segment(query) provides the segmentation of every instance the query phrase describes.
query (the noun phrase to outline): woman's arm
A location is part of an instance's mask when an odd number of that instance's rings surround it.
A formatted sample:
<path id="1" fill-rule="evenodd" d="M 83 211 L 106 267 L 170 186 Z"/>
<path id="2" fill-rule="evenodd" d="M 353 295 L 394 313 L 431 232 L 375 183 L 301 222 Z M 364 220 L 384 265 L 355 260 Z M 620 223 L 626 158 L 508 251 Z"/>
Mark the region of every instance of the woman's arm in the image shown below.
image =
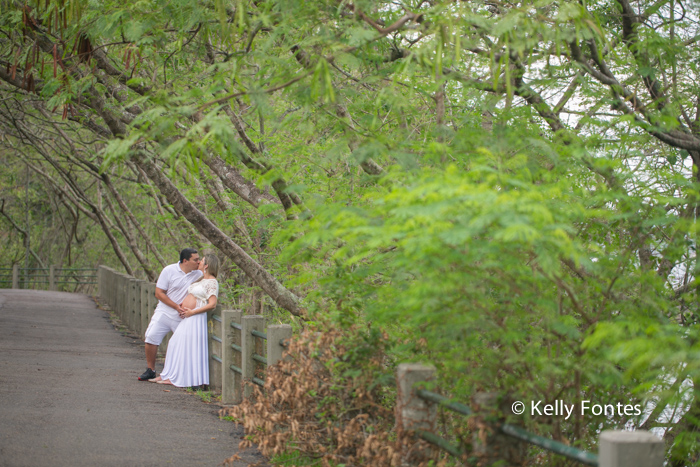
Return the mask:
<path id="1" fill-rule="evenodd" d="M 190 317 L 198 314 L 203 313 L 215 308 L 217 304 L 217 299 L 216 295 L 211 295 L 208 300 L 207 304 L 201 307 L 192 310 L 185 308 L 184 318 Z"/>

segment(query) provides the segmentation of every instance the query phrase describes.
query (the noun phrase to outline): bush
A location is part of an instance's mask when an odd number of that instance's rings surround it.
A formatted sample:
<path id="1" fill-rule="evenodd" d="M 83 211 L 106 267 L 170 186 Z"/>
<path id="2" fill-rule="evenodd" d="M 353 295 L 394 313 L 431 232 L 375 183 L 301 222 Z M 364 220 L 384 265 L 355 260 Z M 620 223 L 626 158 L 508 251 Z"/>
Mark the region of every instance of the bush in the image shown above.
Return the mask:
<path id="1" fill-rule="evenodd" d="M 393 408 L 395 388 L 388 382 L 393 381 L 393 370 L 386 356 L 387 337 L 376 330 L 365 330 L 354 326 L 344 330 L 328 329 L 318 332 L 319 327 L 303 332 L 299 338 L 290 342 L 286 359 L 274 366 L 268 368 L 264 390 L 255 385 L 254 396 L 235 407 L 224 409 L 224 414 L 242 420 L 247 435 L 240 448 L 246 448 L 256 444 L 265 456 L 276 456 L 290 452 L 297 452 L 300 458 L 315 458 L 323 465 L 400 465 L 400 453 L 407 452 L 408 436 L 396 432 Z M 417 458 L 419 453 L 432 453 L 431 449 L 419 443 L 419 448 L 407 456 Z M 430 459 L 418 458 L 419 463 L 426 463 Z"/>

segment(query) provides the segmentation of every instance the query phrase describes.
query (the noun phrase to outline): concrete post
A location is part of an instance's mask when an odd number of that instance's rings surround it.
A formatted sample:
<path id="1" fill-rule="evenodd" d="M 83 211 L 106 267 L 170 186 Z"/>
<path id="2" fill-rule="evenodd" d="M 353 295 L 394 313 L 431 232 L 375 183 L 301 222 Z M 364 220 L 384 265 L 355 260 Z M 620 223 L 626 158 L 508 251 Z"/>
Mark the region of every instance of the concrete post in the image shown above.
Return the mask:
<path id="1" fill-rule="evenodd" d="M 126 276 L 127 293 L 126 308 L 126 320 L 129 331 L 133 332 L 134 328 L 134 303 L 135 281 L 131 276 Z"/>
<path id="2" fill-rule="evenodd" d="M 109 291 L 110 299 L 110 308 L 118 315 L 117 301 L 118 293 L 118 276 L 116 271 L 110 270 L 107 279 L 107 286 Z"/>
<path id="3" fill-rule="evenodd" d="M 102 302 L 104 302 L 104 289 L 102 284 L 103 270 L 103 266 L 99 265 L 97 269 L 97 296 L 100 297 Z"/>
<path id="4" fill-rule="evenodd" d="M 478 433 L 474 432 L 472 436 L 472 453 L 485 465 L 524 465 L 528 447 L 527 443 L 508 436 L 499 429 L 505 421 L 505 415 L 513 414 L 511 402 L 496 393 L 476 392 L 471 395 L 470 406 L 474 412 L 472 420 L 476 426 L 488 427 Z"/>
<path id="5" fill-rule="evenodd" d="M 437 412 L 436 404 L 424 400 L 416 395 L 415 391 L 420 388 L 420 383 L 434 379 L 436 370 L 434 366 L 414 363 L 401 363 L 397 371 L 397 394 L 396 413 L 397 427 L 399 431 L 408 430 L 420 430 L 433 431 L 435 427 Z"/>
<path id="6" fill-rule="evenodd" d="M 140 335 L 140 328 L 141 324 L 140 315 L 140 284 L 142 281 L 134 278 L 131 280 L 132 294 L 131 296 L 132 300 L 132 330 L 136 335 Z"/>
<path id="7" fill-rule="evenodd" d="M 149 283 L 147 287 L 147 312 L 148 310 L 147 319 L 147 323 L 149 323 L 154 313 L 154 311 L 159 301 L 155 297 L 155 283 Z"/>
<path id="8" fill-rule="evenodd" d="M 56 277 L 56 266 L 54 265 L 50 265 L 49 272 L 49 290 L 51 291 L 55 291 L 57 290 Z"/>
<path id="9" fill-rule="evenodd" d="M 225 405 L 239 404 L 242 399 L 242 375 L 238 372 L 231 369 L 232 365 L 242 371 L 241 366 L 241 351 L 242 347 L 241 338 L 241 331 L 232 327 L 231 323 L 241 326 L 242 315 L 242 311 L 224 310 L 222 313 L 222 328 L 221 332 L 222 346 L 222 376 L 221 403 Z M 237 346 L 239 350 L 235 350 L 232 345 Z"/>
<path id="10" fill-rule="evenodd" d="M 211 389 L 217 390 L 221 389 L 223 373 L 223 354 L 225 350 L 223 347 L 223 342 L 218 342 L 222 333 L 223 327 L 223 323 L 213 319 L 216 314 L 221 320 L 221 309 L 219 304 L 216 308 L 207 312 L 208 336 L 209 368 L 209 385 Z M 219 360 L 212 358 L 215 354 Z"/>
<path id="11" fill-rule="evenodd" d="M 128 300 L 129 296 L 128 294 L 129 290 L 128 283 L 128 276 L 125 274 L 121 274 L 121 305 L 122 321 L 128 330 L 128 312 L 127 314 L 128 306 Z"/>
<path id="12" fill-rule="evenodd" d="M 120 274 L 115 271 L 114 278 L 114 285 L 115 289 L 114 300 L 114 310 L 117 316 L 123 321 L 121 314 L 120 306 L 121 284 L 121 279 Z"/>
<path id="13" fill-rule="evenodd" d="M 99 286 L 100 294 L 104 299 L 105 302 L 112 311 L 114 309 L 111 302 L 111 287 L 109 286 L 110 272 L 111 271 L 107 268 L 101 265 L 100 270 L 101 271 L 100 278 L 100 282 Z"/>
<path id="14" fill-rule="evenodd" d="M 252 331 L 255 330 L 262 332 L 264 328 L 264 317 L 259 315 L 251 315 L 242 317 L 242 361 L 243 393 L 242 398 L 248 398 L 252 393 L 252 380 L 255 375 L 255 363 L 253 356 L 256 347 L 255 344 L 256 338 L 252 335 Z"/>
<path id="15" fill-rule="evenodd" d="M 115 276 L 116 289 L 115 304 L 116 305 L 115 309 L 118 316 L 123 325 L 126 325 L 125 319 L 124 306 L 126 289 L 124 288 L 125 276 L 118 272 Z"/>
<path id="16" fill-rule="evenodd" d="M 285 348 L 281 345 L 280 341 L 288 341 L 292 336 L 292 327 L 289 325 L 270 325 L 267 329 L 267 354 L 268 368 L 273 365 L 279 362 L 282 358 Z"/>
<path id="17" fill-rule="evenodd" d="M 112 275 L 113 285 L 113 299 L 114 309 L 115 313 L 119 316 L 119 306 L 120 284 L 120 277 L 118 271 L 113 271 Z"/>
<path id="18" fill-rule="evenodd" d="M 13 266 L 12 275 L 12 289 L 19 289 L 19 266 L 20 265 L 16 264 Z"/>
<path id="19" fill-rule="evenodd" d="M 109 308 L 113 310 L 110 300 L 110 291 L 108 285 L 109 269 L 104 266 L 100 266 L 98 270 L 98 287 L 99 295 L 103 301 Z"/>
<path id="20" fill-rule="evenodd" d="M 149 303 L 148 298 L 148 289 L 149 283 L 145 281 L 140 281 L 140 293 L 139 310 L 140 330 L 139 335 L 141 339 L 144 339 L 146 330 L 148 323 L 148 307 Z"/>
<path id="21" fill-rule="evenodd" d="M 116 271 L 108 270 L 108 271 L 105 277 L 105 286 L 108 292 L 108 302 L 111 309 L 116 312 L 117 281 Z"/>
<path id="22" fill-rule="evenodd" d="M 654 434 L 647 431 L 618 431 L 608 430 L 601 433 L 599 440 L 599 467 L 663 467 L 665 458 L 665 449 L 664 442 Z"/>
<path id="23" fill-rule="evenodd" d="M 126 320 L 127 316 L 126 311 L 127 294 L 128 290 L 127 285 L 127 278 L 125 274 L 120 273 L 118 276 L 119 285 L 118 294 L 118 303 L 119 315 L 123 325 L 126 326 L 127 324 Z"/>
<path id="24" fill-rule="evenodd" d="M 103 281 L 103 285 L 105 289 L 107 298 L 107 303 L 110 308 L 114 313 L 116 310 L 115 302 L 116 294 L 116 286 L 117 288 L 115 271 L 108 268 L 104 268 Z"/>
<path id="25" fill-rule="evenodd" d="M 123 274 L 122 281 L 123 294 L 122 295 L 122 305 L 121 305 L 123 316 L 122 321 L 128 331 L 130 329 L 129 312 L 130 291 L 129 282 L 129 277 L 125 274 Z"/>

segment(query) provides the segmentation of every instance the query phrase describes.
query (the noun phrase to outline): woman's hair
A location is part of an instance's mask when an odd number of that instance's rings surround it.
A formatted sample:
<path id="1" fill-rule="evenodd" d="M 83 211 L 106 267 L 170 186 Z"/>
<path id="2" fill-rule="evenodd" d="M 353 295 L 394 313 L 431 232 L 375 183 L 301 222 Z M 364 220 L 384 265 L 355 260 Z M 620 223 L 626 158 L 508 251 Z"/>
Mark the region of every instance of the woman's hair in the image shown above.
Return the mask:
<path id="1" fill-rule="evenodd" d="M 205 254 L 204 259 L 205 263 L 207 272 L 213 276 L 218 278 L 219 266 L 219 261 L 218 257 L 214 254 Z"/>

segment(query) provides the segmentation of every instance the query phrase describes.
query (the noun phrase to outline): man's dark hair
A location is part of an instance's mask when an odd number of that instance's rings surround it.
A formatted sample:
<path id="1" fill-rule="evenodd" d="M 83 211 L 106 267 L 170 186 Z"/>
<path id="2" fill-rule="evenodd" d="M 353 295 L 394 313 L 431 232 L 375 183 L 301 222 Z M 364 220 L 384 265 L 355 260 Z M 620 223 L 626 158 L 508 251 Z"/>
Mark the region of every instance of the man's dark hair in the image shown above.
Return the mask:
<path id="1" fill-rule="evenodd" d="M 195 249 L 191 248 L 184 248 L 180 253 L 180 263 L 181 263 L 186 260 L 189 260 L 193 254 L 197 253 L 199 252 Z"/>

